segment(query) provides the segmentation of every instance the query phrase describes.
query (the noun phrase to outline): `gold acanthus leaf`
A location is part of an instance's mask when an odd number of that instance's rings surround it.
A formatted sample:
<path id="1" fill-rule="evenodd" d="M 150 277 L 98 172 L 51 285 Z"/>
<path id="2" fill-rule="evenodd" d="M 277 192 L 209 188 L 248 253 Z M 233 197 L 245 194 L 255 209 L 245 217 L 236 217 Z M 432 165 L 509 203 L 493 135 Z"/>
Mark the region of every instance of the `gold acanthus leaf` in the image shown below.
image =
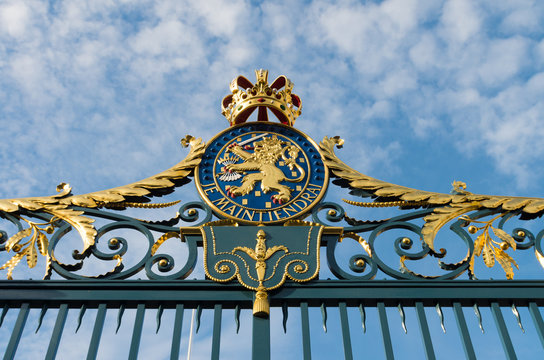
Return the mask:
<path id="1" fill-rule="evenodd" d="M 186 178 L 199 163 L 205 150 L 205 145 L 200 138 L 197 139 L 188 135 L 182 141 L 182 145 L 191 147 L 188 155 L 181 162 L 162 172 L 143 180 L 128 185 L 81 195 L 72 195 L 70 185 L 62 183 L 57 188 L 59 194 L 46 197 L 34 197 L 14 199 L 0 199 L 0 212 L 13 213 L 23 210 L 30 211 L 42 211 L 65 221 L 78 231 L 84 243 L 82 254 L 87 251 L 94 243 L 97 232 L 93 225 L 94 220 L 84 216 L 82 211 L 73 210 L 70 206 L 78 206 L 90 208 L 104 207 L 110 204 L 122 203 L 130 200 L 131 204 L 139 201 L 143 203 L 149 201 L 146 196 L 153 196 L 161 191 L 169 190 L 175 187 L 177 182 Z M 15 259 L 5 267 L 13 268 Z"/>
<path id="2" fill-rule="evenodd" d="M 320 144 L 320 151 L 324 162 L 330 170 L 332 176 L 345 180 L 350 188 L 364 190 L 370 197 L 374 198 L 375 203 L 386 201 L 424 202 L 428 206 L 435 207 L 432 213 L 424 218 L 426 222 L 422 230 L 423 239 L 428 246 L 434 250 L 434 239 L 438 230 L 451 220 L 467 212 L 480 209 L 495 209 L 504 212 L 517 210 L 532 216 L 540 216 L 544 210 L 544 199 L 506 196 L 497 196 L 473 194 L 467 191 L 458 183 L 454 183 L 454 187 L 458 190 L 453 194 L 448 194 L 419 190 L 394 184 L 365 175 L 351 168 L 338 158 L 334 151 L 334 147 L 344 144 L 341 138 L 336 137 L 330 138 L 326 136 Z"/>

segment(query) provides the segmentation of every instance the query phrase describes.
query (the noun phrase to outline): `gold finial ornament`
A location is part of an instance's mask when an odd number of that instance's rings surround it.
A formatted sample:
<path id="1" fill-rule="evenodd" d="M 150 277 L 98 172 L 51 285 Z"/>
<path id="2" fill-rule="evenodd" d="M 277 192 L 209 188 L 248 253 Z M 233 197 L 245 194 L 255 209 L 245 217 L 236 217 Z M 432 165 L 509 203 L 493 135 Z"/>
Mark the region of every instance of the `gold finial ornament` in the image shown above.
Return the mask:
<path id="1" fill-rule="evenodd" d="M 259 69 L 255 71 L 257 80 L 256 84 L 251 83 L 246 77 L 240 75 L 233 80 L 230 85 L 230 89 L 232 93 L 224 97 L 222 101 L 222 113 L 227 119 L 231 125 L 244 123 L 253 112 L 258 108 L 258 116 L 257 121 L 268 121 L 268 117 L 267 108 L 271 111 L 281 123 L 292 126 L 301 112 L 302 107 L 300 98 L 291 92 L 294 85 L 288 78 L 283 75 L 277 77 L 269 86 L 268 81 L 268 70 Z"/>
<path id="2" fill-rule="evenodd" d="M 255 268 L 259 284 L 254 303 L 253 314 L 256 316 L 265 317 L 269 315 L 269 304 L 268 300 L 267 289 L 264 285 L 266 269 L 267 265 L 266 262 L 272 255 L 278 251 L 283 251 L 288 254 L 288 250 L 285 246 L 281 245 L 268 248 L 265 243 L 266 239 L 266 232 L 262 229 L 257 232 L 256 244 L 255 249 L 237 246 L 232 251 L 233 254 L 237 251 L 242 251 L 249 255 L 252 259 L 256 261 Z"/>

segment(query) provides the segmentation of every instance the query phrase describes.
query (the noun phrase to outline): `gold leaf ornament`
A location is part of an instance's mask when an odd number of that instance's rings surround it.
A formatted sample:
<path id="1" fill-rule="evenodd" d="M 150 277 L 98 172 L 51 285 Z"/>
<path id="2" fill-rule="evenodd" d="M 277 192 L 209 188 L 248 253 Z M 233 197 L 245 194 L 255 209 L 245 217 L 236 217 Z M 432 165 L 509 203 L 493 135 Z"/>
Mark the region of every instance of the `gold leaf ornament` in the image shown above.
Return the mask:
<path id="1" fill-rule="evenodd" d="M 483 248 L 483 258 L 485 265 L 489 268 L 493 267 L 495 263 L 494 250 L 494 248 L 490 245 L 488 241 L 486 241 Z"/>
<path id="2" fill-rule="evenodd" d="M 9 260 L 0 267 L 0 271 L 7 268 L 8 269 L 7 278 L 8 280 L 12 280 L 12 274 L 14 269 L 18 264 L 21 260 L 24 255 L 23 253 L 18 253 L 15 255 Z"/>
<path id="3" fill-rule="evenodd" d="M 499 228 L 495 228 L 491 226 L 491 228 L 494 234 L 499 238 L 508 244 L 514 250 L 516 250 L 516 243 L 513 237 L 503 230 Z"/>
<path id="4" fill-rule="evenodd" d="M 42 233 L 40 232 L 38 236 L 37 246 L 39 251 L 41 255 L 46 256 L 47 256 L 47 251 L 49 244 L 47 237 Z"/>
<path id="5" fill-rule="evenodd" d="M 8 252 L 12 250 L 15 245 L 18 245 L 21 240 L 26 237 L 30 236 L 32 232 L 32 228 L 28 228 L 21 231 L 20 231 L 8 239 L 5 247 Z"/>
<path id="6" fill-rule="evenodd" d="M 512 280 L 514 276 L 513 267 L 514 266 L 518 269 L 520 268 L 519 267 L 513 258 L 508 254 L 498 247 L 496 250 L 496 256 L 497 260 L 505 272 L 508 280 Z"/>
<path id="7" fill-rule="evenodd" d="M 477 238 L 474 243 L 474 253 L 476 256 L 480 256 L 484 246 L 486 242 L 486 239 L 485 234 L 481 233 Z"/>

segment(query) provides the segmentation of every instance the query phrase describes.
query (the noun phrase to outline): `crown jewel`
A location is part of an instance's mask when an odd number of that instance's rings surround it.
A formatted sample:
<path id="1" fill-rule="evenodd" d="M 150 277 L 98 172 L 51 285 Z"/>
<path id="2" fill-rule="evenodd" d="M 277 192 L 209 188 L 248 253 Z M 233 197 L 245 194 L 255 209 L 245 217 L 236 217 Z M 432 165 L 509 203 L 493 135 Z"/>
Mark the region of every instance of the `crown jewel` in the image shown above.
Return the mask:
<path id="1" fill-rule="evenodd" d="M 270 86 L 268 83 L 268 70 L 259 69 L 255 71 L 257 80 L 256 84 L 252 84 L 248 79 L 241 75 L 237 77 L 231 82 L 230 87 L 232 94 L 225 96 L 222 102 L 222 113 L 232 125 L 245 122 L 252 113 L 258 108 L 258 116 L 257 121 L 268 121 L 267 108 L 276 116 L 281 123 L 293 126 L 297 118 L 301 112 L 301 99 L 296 95 L 291 93 L 294 84 L 287 78 L 283 75 L 276 78 Z"/>

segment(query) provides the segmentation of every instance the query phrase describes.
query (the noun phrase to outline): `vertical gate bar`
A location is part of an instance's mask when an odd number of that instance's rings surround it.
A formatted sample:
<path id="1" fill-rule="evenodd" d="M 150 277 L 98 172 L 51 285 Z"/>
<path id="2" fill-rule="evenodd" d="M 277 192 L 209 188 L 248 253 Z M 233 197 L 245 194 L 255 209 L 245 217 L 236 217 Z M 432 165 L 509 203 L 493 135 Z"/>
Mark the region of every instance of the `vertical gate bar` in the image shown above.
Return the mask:
<path id="1" fill-rule="evenodd" d="M 184 304 L 177 304 L 176 307 L 174 327 L 172 340 L 171 353 L 171 357 L 170 355 L 171 360 L 175 360 L 179 359 L 180 345 L 184 309 Z"/>
<path id="2" fill-rule="evenodd" d="M 475 353 L 466 322 L 462 308 L 460 302 L 453 302 L 453 308 L 462 342 L 465 353 L 467 359 L 476 359 Z"/>
<path id="3" fill-rule="evenodd" d="M 87 360 L 92 360 L 96 359 L 98 349 L 103 328 L 106 312 L 106 304 L 99 304 L 95 322 L 87 356 Z"/>
<path id="4" fill-rule="evenodd" d="M 14 328 L 4 355 L 4 360 L 9 360 L 13 359 L 19 343 L 29 312 L 29 303 L 23 303 L 20 308 L 20 309 Z"/>
<path id="5" fill-rule="evenodd" d="M 415 302 L 416 310 L 419 322 L 421 334 L 423 341 L 425 350 L 426 358 L 429 360 L 434 360 L 436 359 L 434 351 L 427 321 L 424 308 L 422 302 Z"/>
<path id="6" fill-rule="evenodd" d="M 498 303 L 494 302 L 490 304 L 495 321 L 501 340 L 505 354 L 508 359 L 517 359 L 507 328 Z"/>
<path id="7" fill-rule="evenodd" d="M 384 347 L 386 358 L 390 360 L 394 359 L 394 357 L 391 339 L 390 332 L 388 324 L 385 306 L 383 302 L 378 302 L 377 305 L 382 333 Z"/>
<path id="8" fill-rule="evenodd" d="M 132 337 L 128 359 L 130 360 L 137 359 L 140 343 L 145 312 L 145 304 L 138 304 L 137 307 L 136 315 L 133 332 Z"/>
<path id="9" fill-rule="evenodd" d="M 544 348 L 544 323 L 541 315 L 539 311 L 538 307 L 535 302 L 531 302 L 530 304 L 529 302 L 529 310 L 533 319 L 533 321 L 535 325 L 536 330 L 542 345 L 543 345 Z"/>
<path id="10" fill-rule="evenodd" d="M 68 304 L 61 304 L 58 312 L 57 317 L 52 334 L 47 352 L 45 358 L 47 360 L 51 359 L 55 359 L 58 349 L 62 335 L 67 316 L 68 310 Z"/>
<path id="11" fill-rule="evenodd" d="M 268 317 L 264 318 L 253 316 L 253 320 L 252 351 L 252 360 L 270 360 L 270 321 Z"/>
<path id="12" fill-rule="evenodd" d="M 214 304 L 214 320 L 213 329 L 212 344 L 212 348 L 211 359 L 215 360 L 219 360 L 220 348 L 221 328 L 222 306 L 221 304 Z"/>
<path id="13" fill-rule="evenodd" d="M 352 360 L 353 358 L 351 342 L 350 335 L 349 324 L 346 307 L 346 302 L 339 302 L 339 309 L 341 322 L 342 332 L 344 351 L 344 355 L 346 360 Z"/>
<path id="14" fill-rule="evenodd" d="M 301 314 L 302 335 L 303 351 L 303 359 L 307 360 L 311 360 L 311 350 L 310 333 L 309 324 L 308 303 L 306 302 L 301 302 L 300 306 Z"/>

